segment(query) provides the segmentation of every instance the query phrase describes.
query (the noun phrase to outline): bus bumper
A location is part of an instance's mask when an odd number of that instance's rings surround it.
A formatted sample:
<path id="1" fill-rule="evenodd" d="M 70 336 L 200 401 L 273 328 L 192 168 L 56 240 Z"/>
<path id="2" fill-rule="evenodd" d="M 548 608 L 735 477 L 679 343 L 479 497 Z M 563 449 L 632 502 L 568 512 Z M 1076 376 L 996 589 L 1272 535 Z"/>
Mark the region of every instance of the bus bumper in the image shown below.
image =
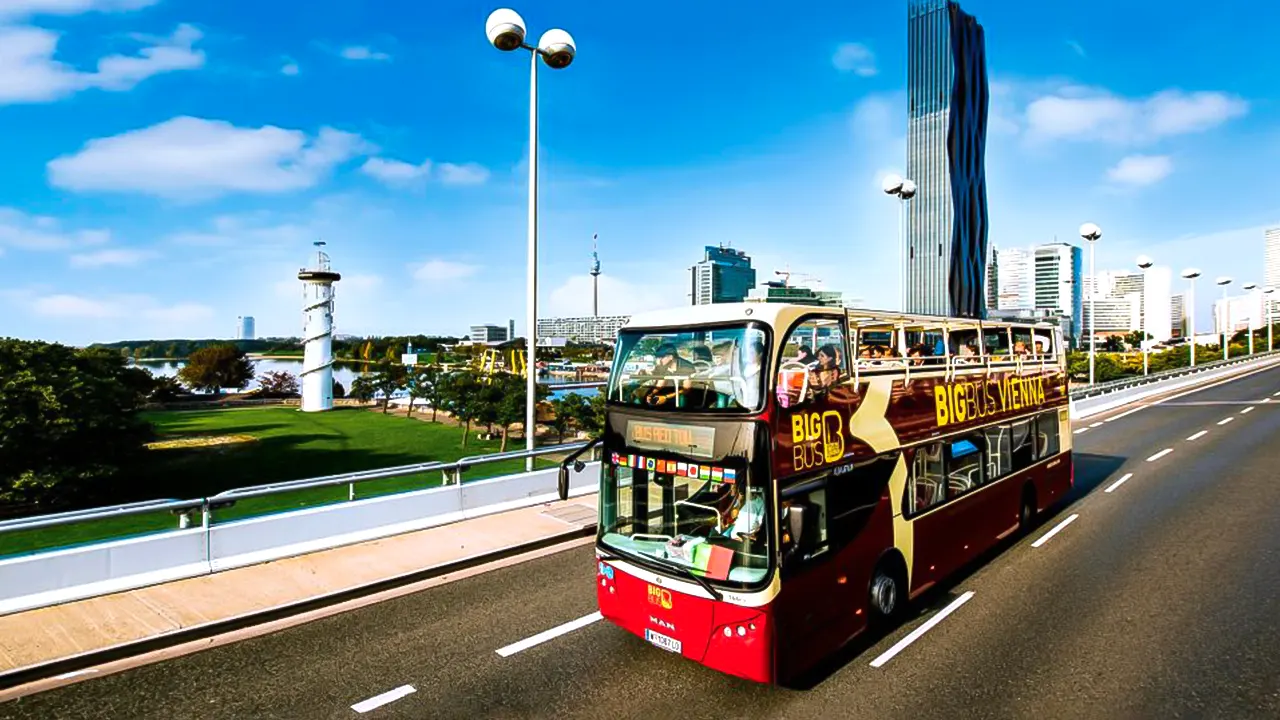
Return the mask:
<path id="1" fill-rule="evenodd" d="M 629 575 L 605 563 L 597 563 L 597 598 L 602 617 L 660 648 L 678 654 L 715 670 L 756 682 L 771 683 L 775 681 L 774 624 L 768 607 L 746 607 L 690 595 L 654 585 Z"/>

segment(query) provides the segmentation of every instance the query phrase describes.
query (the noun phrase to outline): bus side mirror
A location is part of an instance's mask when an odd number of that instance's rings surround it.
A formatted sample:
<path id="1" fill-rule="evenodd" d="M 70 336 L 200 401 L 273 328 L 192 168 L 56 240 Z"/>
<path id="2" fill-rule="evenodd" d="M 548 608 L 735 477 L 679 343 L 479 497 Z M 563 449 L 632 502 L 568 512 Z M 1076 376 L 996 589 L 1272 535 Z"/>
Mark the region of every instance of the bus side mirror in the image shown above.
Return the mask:
<path id="1" fill-rule="evenodd" d="M 560 500 L 567 500 L 568 496 L 570 473 L 567 463 L 559 465 L 558 480 L 558 495 Z"/>

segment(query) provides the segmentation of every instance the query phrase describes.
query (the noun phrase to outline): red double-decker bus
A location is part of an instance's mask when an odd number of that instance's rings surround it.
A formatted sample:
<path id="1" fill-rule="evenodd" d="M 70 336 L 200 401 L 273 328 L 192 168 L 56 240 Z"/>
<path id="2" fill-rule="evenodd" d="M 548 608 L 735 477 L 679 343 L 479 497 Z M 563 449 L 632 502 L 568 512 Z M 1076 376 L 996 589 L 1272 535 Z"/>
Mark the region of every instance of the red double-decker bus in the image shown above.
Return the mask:
<path id="1" fill-rule="evenodd" d="M 760 682 L 780 682 L 803 672 L 874 623 L 895 621 L 909 601 L 977 555 L 1032 522 L 1036 514 L 1065 496 L 1073 483 L 1064 350 L 1057 327 L 751 302 L 682 308 L 633 317 L 620 333 L 609 384 L 599 499 L 597 595 L 603 617 L 659 647 L 718 670 Z"/>

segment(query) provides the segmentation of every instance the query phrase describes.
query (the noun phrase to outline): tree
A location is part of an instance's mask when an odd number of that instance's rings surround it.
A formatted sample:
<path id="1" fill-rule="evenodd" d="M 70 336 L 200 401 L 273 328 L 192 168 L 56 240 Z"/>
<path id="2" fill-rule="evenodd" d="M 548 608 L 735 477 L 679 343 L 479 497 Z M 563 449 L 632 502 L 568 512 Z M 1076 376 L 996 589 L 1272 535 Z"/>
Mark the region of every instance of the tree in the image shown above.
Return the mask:
<path id="1" fill-rule="evenodd" d="M 372 400 L 377 392 L 372 376 L 368 374 L 361 374 L 353 380 L 350 392 L 350 396 L 355 399 L 362 402 L 368 402 Z"/>
<path id="2" fill-rule="evenodd" d="M 384 414 L 388 412 L 390 399 L 394 393 L 404 388 L 406 381 L 406 371 L 404 366 L 387 360 L 382 360 L 377 364 L 371 377 L 371 381 L 375 389 L 383 395 L 382 406 Z"/>
<path id="3" fill-rule="evenodd" d="M 575 418 L 579 428 L 593 438 L 598 437 L 602 434 L 605 426 L 605 393 L 597 393 L 589 398 L 587 402 L 580 406 L 579 414 Z"/>
<path id="4" fill-rule="evenodd" d="M 550 424 L 552 429 L 557 433 L 559 442 L 563 444 L 565 434 L 573 424 L 577 424 L 581 427 L 579 418 L 588 412 L 589 402 L 585 397 L 578 393 L 569 393 L 561 398 L 554 399 L 550 402 L 554 415 Z"/>
<path id="5" fill-rule="evenodd" d="M 420 381 L 422 385 L 418 390 L 422 398 L 430 405 L 432 413 L 431 421 L 436 423 L 437 413 L 441 406 L 447 402 L 446 389 L 443 372 L 439 366 L 432 365 L 422 369 L 423 377 Z"/>
<path id="6" fill-rule="evenodd" d="M 128 367 L 123 356 L 106 348 L 78 350 L 59 344 L 0 338 L 0 502 L 31 503 L 47 507 L 90 504 L 95 501 L 124 500 L 118 493 L 125 473 L 138 462 L 152 434 L 151 426 L 137 415 L 155 382 L 146 370 Z"/>
<path id="7" fill-rule="evenodd" d="M 481 385 L 473 372 L 461 371 L 446 376 L 444 393 L 446 398 L 446 406 L 453 417 L 464 422 L 464 432 L 461 447 L 465 448 L 472 424 L 482 413 L 482 404 L 480 400 Z"/>
<path id="8" fill-rule="evenodd" d="M 202 348 L 192 352 L 178 374 L 179 379 L 190 388 L 218 393 L 224 388 L 244 389 L 254 377 L 254 368 L 252 362 L 242 351 L 229 343 Z"/>
<path id="9" fill-rule="evenodd" d="M 406 377 L 405 387 L 408 392 L 409 399 L 408 410 L 408 416 L 412 415 L 415 398 L 427 400 L 427 396 L 431 393 L 431 387 L 436 381 L 439 369 L 431 366 L 416 366 L 408 370 Z M 435 411 L 433 406 L 433 422 L 435 417 Z"/>
<path id="10" fill-rule="evenodd" d="M 1124 347 L 1122 338 L 1115 336 L 1107 336 L 1102 342 L 1098 344 L 1097 351 L 1102 352 L 1124 352 Z"/>
<path id="11" fill-rule="evenodd" d="M 148 400 L 152 402 L 159 403 L 169 402 L 175 400 L 185 393 L 185 389 L 173 376 L 162 376 L 154 378 L 151 389 L 148 394 Z"/>
<path id="12" fill-rule="evenodd" d="M 282 371 L 272 371 L 263 374 L 259 381 L 259 386 L 263 395 L 278 397 L 289 397 L 299 395 L 300 387 L 298 378 L 290 373 Z"/>
<path id="13" fill-rule="evenodd" d="M 346 394 L 346 390 L 343 384 L 335 379 L 333 382 L 333 389 L 332 394 L 335 399 L 344 398 Z"/>

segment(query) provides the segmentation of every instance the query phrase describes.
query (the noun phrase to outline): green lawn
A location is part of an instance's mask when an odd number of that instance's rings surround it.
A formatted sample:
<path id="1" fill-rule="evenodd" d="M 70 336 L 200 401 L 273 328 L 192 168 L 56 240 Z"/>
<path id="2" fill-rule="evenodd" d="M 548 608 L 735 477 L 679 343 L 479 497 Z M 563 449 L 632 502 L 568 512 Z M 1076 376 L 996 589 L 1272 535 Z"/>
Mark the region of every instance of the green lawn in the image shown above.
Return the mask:
<path id="1" fill-rule="evenodd" d="M 128 477 L 125 501 L 159 498 L 205 498 L 232 488 L 419 463 L 448 461 L 497 452 L 500 442 L 475 440 L 474 430 L 465 451 L 460 447 L 462 429 L 356 408 L 338 408 L 325 413 L 303 413 L 294 408 L 259 407 L 143 413 L 156 428 L 161 441 L 197 442 L 217 437 L 244 436 L 242 441 L 211 446 L 151 449 L 147 466 Z M 0 556 L 175 528 L 178 518 L 166 512 L 0 535 Z M 214 523 L 276 512 L 346 501 L 352 489 L 344 485 L 241 500 L 214 513 Z M 355 499 L 440 485 L 443 477 L 439 471 L 365 482 L 354 486 Z M 524 461 L 516 460 L 478 466 L 463 475 L 466 481 L 523 471 Z M 551 460 L 538 459 L 539 468 L 555 465 Z M 522 447 L 518 439 L 508 449 Z"/>

